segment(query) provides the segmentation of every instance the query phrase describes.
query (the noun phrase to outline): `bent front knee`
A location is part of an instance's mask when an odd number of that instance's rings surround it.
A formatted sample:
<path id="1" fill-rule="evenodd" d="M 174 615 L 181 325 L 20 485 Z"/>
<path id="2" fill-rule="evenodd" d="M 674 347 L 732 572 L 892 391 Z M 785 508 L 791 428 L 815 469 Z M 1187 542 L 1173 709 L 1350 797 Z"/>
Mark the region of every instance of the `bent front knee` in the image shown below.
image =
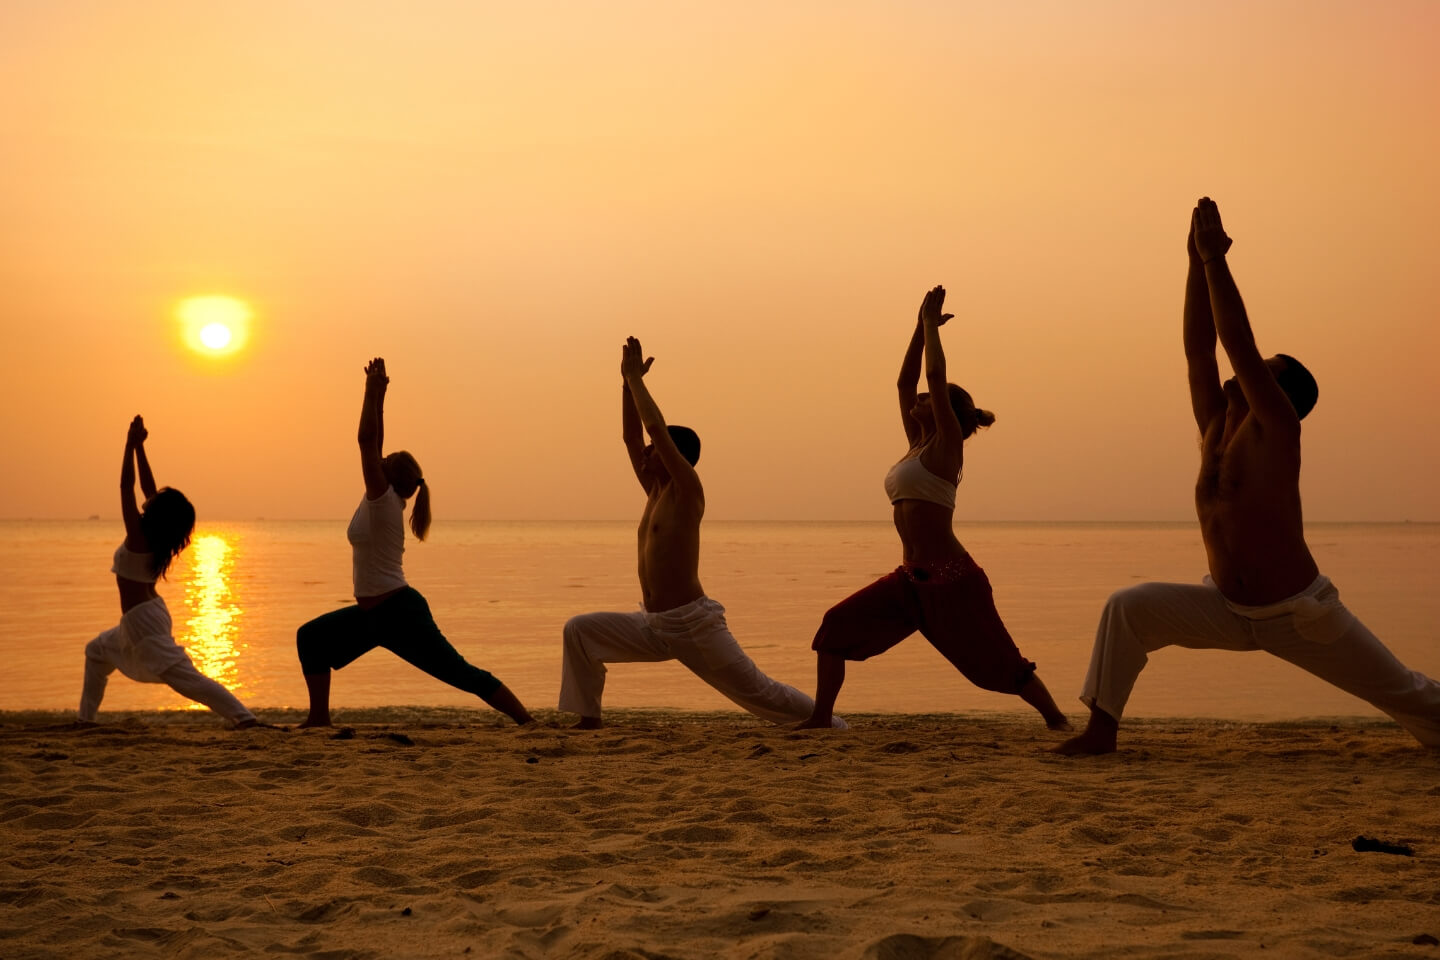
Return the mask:
<path id="1" fill-rule="evenodd" d="M 1164 604 L 1170 585 L 1161 583 L 1142 583 L 1114 591 L 1107 599 L 1105 607 L 1106 611 L 1122 612 L 1153 607 L 1158 603 Z"/>
<path id="2" fill-rule="evenodd" d="M 326 653 L 326 644 L 323 631 L 316 629 L 312 623 L 308 623 L 297 629 L 296 647 L 303 674 L 309 675 L 328 672 L 330 667 Z"/>
<path id="3" fill-rule="evenodd" d="M 575 615 L 567 620 L 562 629 L 564 647 L 578 651 L 582 650 L 587 632 L 586 628 L 588 619 L 587 615 Z"/>

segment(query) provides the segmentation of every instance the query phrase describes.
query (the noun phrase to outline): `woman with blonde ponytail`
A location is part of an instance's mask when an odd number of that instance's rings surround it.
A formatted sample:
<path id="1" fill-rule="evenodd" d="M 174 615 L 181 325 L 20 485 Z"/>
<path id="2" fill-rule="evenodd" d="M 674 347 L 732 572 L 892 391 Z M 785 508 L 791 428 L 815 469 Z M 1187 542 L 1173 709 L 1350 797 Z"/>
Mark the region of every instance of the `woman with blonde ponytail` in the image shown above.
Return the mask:
<path id="1" fill-rule="evenodd" d="M 952 315 L 942 313 L 945 291 L 938 285 L 925 295 L 898 381 L 900 412 L 910 450 L 886 475 L 884 486 L 893 508 L 893 520 L 902 543 L 902 566 L 834 606 L 826 614 L 811 646 L 819 655 L 814 712 L 802 727 L 829 728 L 848 660 L 865 660 L 890 648 L 917 630 L 970 681 L 983 689 L 1017 695 L 1040 712 L 1050 729 L 1067 730 L 1071 727 L 1035 671 L 1035 665 L 1022 656 L 997 613 L 988 577 L 953 534 L 953 518 L 958 482 L 963 469 L 963 443 L 979 429 L 995 423 L 994 413 L 976 407 L 968 391 L 948 382 L 939 329 Z M 922 355 L 929 393 L 917 393 Z"/>
<path id="2" fill-rule="evenodd" d="M 352 547 L 355 604 L 323 615 L 301 626 L 297 633 L 297 648 L 309 695 L 309 714 L 301 727 L 331 726 L 329 699 L 332 670 L 338 670 L 379 645 L 434 677 L 476 696 L 521 724 L 534 720 L 510 690 L 493 675 L 468 663 L 438 629 L 424 597 L 406 582 L 402 568 L 405 503 L 414 497 L 409 526 L 417 539 L 424 541 L 431 524 L 430 489 L 414 456 L 402 450 L 383 457 L 383 406 L 388 380 L 383 359 L 377 357 L 365 367 L 366 385 L 358 436 L 365 494 L 346 532 Z"/>

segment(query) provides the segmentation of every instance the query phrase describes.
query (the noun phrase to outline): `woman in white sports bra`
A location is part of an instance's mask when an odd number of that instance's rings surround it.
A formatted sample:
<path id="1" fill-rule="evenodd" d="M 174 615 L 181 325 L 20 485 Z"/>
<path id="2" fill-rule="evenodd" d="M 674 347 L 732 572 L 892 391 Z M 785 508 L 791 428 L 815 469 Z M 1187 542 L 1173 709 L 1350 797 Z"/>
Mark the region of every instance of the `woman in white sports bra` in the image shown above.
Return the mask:
<path id="1" fill-rule="evenodd" d="M 956 538 L 952 527 L 957 483 L 963 467 L 963 444 L 978 428 L 993 424 L 994 414 L 976 407 L 967 391 L 948 382 L 939 329 L 952 315 L 942 313 L 945 291 L 939 285 L 925 295 L 898 381 L 901 416 L 910 448 L 888 473 L 884 483 L 902 545 L 902 566 L 828 610 L 812 644 L 818 659 L 814 714 L 802 727 L 829 728 L 835 702 L 844 680 L 846 660 L 863 660 L 885 651 L 918 630 L 970 681 L 985 689 L 1017 695 L 1039 711 L 1051 729 L 1070 730 L 1070 725 L 1035 672 L 1035 665 L 1020 654 L 996 610 L 989 579 Z M 929 392 L 916 394 L 922 355 Z"/>
<path id="2" fill-rule="evenodd" d="M 388 380 L 383 359 L 377 357 L 365 367 L 366 383 L 358 436 L 365 492 L 346 533 L 352 549 L 355 604 L 323 615 L 302 625 L 297 632 L 297 649 L 309 696 L 309 713 L 301 727 L 331 726 L 329 699 L 332 673 L 380 645 L 432 676 L 476 696 L 522 725 L 534 720 L 511 691 L 493 675 L 468 663 L 439 630 L 424 597 L 407 583 L 402 570 L 405 501 L 415 498 L 409 526 L 417 539 L 424 540 L 431 522 L 429 489 L 416 459 L 404 450 L 383 457 L 383 406 Z"/>
<path id="3" fill-rule="evenodd" d="M 101 633 L 85 647 L 85 672 L 78 719 L 94 723 L 111 673 L 117 669 L 134 681 L 166 684 L 182 695 L 208 707 L 237 729 L 256 725 L 256 718 L 226 687 L 197 671 L 186 650 L 174 641 L 170 613 L 154 586 L 189 542 L 195 523 L 195 509 L 181 492 L 169 487 L 157 489 L 144 447 L 148 433 L 139 415 L 133 419 L 128 430 L 121 476 L 121 510 L 127 536 L 115 552 L 111 572 L 115 574 L 122 614 L 119 625 Z M 139 507 L 134 491 L 138 463 L 139 484 L 147 500 Z"/>

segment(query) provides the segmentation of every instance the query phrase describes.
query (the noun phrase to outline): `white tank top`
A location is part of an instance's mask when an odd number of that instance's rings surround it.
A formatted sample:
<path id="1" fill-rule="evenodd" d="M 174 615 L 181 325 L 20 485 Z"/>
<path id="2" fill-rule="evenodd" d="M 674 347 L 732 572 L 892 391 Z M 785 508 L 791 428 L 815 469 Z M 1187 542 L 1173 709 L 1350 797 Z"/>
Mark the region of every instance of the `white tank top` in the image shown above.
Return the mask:
<path id="1" fill-rule="evenodd" d="M 363 498 L 347 529 L 347 538 L 352 546 L 352 556 L 354 595 L 358 597 L 378 596 L 407 585 L 402 571 L 402 557 L 404 550 L 404 502 L 391 486 L 376 500 Z"/>
<path id="2" fill-rule="evenodd" d="M 895 464 L 887 474 L 884 481 L 885 490 L 892 504 L 904 500 L 919 500 L 934 503 L 953 509 L 956 501 L 956 484 L 933 473 L 925 467 L 918 456 L 905 458 Z"/>
<path id="3" fill-rule="evenodd" d="M 153 553 L 142 553 L 131 551 L 123 541 L 114 553 L 111 572 L 123 579 L 136 582 L 153 584 L 158 580 L 153 568 Z"/>

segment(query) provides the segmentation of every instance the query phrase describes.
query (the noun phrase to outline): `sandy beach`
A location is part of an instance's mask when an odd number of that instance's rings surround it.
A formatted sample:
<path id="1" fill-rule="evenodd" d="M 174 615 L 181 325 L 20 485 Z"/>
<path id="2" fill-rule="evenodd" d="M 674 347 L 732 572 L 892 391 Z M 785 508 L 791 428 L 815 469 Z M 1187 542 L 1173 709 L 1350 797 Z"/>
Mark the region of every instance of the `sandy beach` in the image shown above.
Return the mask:
<path id="1" fill-rule="evenodd" d="M 1173 720 L 1131 723 L 1119 755 L 1075 760 L 1045 754 L 1054 737 L 1021 715 L 852 716 L 848 733 L 796 733 L 733 714 L 615 711 L 600 733 L 503 727 L 493 715 L 456 709 L 337 710 L 337 730 L 228 732 L 201 712 L 110 714 L 100 727 L 76 728 L 59 714 L 0 713 L 0 955 L 7 958 L 174 957 L 414 957 L 741 958 L 1440 957 L 1440 760 L 1389 723 L 1254 724 Z M 1413 856 L 1351 849 L 1359 834 L 1411 848 Z M 265 719 L 294 723 L 298 714 L 264 710 Z"/>

